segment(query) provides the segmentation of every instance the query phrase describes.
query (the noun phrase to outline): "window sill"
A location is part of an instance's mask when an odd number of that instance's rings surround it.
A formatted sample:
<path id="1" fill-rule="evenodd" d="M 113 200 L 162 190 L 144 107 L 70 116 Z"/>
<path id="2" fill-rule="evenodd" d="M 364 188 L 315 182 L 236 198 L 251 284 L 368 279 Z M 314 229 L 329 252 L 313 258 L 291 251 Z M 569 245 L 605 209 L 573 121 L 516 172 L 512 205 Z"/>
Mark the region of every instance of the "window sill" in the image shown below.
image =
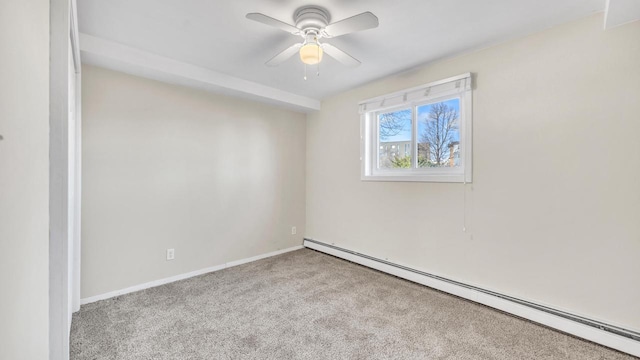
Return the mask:
<path id="1" fill-rule="evenodd" d="M 361 177 L 361 181 L 368 181 L 391 182 L 424 182 L 447 183 L 458 183 L 471 182 L 470 179 L 466 180 L 464 174 L 447 175 L 437 174 L 432 175 L 367 175 Z"/>

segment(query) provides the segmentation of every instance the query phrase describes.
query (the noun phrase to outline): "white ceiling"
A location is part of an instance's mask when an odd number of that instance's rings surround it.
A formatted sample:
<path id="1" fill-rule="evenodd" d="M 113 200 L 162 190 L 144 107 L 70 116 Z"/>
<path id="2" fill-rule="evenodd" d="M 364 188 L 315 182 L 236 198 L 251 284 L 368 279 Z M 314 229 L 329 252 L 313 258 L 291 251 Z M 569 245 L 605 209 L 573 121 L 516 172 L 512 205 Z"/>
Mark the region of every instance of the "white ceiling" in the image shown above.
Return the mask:
<path id="1" fill-rule="evenodd" d="M 586 17 L 605 8 L 605 0 L 349 0 L 143 0 L 78 0 L 79 29 L 82 33 L 223 74 L 312 99 L 321 99 L 361 84 L 429 62 L 532 33 L 563 23 Z M 260 12 L 292 24 L 293 13 L 299 7 L 312 4 L 326 7 L 335 21 L 366 11 L 371 11 L 380 19 L 378 28 L 326 40 L 362 61 L 359 67 L 349 68 L 327 57 L 321 62 L 320 77 L 310 76 L 307 81 L 303 80 L 303 65 L 296 56 L 277 67 L 268 67 L 263 64 L 274 55 L 301 39 L 283 31 L 246 19 L 245 13 Z M 89 56 L 87 61 L 105 65 L 105 61 L 99 61 Z"/>

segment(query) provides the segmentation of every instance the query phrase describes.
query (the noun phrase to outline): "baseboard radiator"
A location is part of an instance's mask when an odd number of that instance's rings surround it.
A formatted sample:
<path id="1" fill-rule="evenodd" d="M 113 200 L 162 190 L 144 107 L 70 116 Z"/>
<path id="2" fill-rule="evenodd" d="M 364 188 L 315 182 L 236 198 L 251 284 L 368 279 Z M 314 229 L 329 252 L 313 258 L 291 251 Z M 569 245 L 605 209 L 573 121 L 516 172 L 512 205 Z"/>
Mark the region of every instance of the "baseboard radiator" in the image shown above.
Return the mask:
<path id="1" fill-rule="evenodd" d="M 608 347 L 640 357 L 640 333 L 580 316 L 481 288 L 431 274 L 367 255 L 308 238 L 304 238 L 304 247 L 322 252 L 414 282 L 510 313 L 515 315 Z"/>

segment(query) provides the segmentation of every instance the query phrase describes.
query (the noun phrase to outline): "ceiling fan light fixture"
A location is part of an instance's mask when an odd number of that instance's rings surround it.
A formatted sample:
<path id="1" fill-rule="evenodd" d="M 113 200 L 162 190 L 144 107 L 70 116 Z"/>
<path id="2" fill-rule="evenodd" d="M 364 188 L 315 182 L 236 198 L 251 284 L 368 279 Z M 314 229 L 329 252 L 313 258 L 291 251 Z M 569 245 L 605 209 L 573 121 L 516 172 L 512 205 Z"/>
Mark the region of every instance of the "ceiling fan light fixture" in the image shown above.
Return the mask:
<path id="1" fill-rule="evenodd" d="M 323 53 L 322 48 L 316 43 L 307 43 L 301 47 L 299 52 L 301 61 L 308 65 L 313 65 L 317 64 L 322 61 Z"/>
<path id="2" fill-rule="evenodd" d="M 283 30 L 291 34 L 300 36 L 305 40 L 301 43 L 293 44 L 268 60 L 264 65 L 271 66 L 277 66 L 298 53 L 302 62 L 306 65 L 315 65 L 321 63 L 324 53 L 347 66 L 356 66 L 360 64 L 359 60 L 327 42 L 321 44 L 317 41 L 322 38 L 332 38 L 378 27 L 378 18 L 370 12 L 365 12 L 331 23 L 331 16 L 327 10 L 318 6 L 311 5 L 299 8 L 294 14 L 294 25 L 279 20 L 260 13 L 246 13 L 246 18 L 263 24 Z"/>

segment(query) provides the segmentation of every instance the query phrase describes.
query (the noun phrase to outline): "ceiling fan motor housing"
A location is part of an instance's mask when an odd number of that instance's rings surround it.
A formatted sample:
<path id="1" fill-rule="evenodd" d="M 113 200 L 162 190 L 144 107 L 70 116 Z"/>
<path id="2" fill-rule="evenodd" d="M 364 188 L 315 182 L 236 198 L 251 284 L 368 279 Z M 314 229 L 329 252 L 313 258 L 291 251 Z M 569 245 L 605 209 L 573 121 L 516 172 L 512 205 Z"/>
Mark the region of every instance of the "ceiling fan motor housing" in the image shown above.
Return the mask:
<path id="1" fill-rule="evenodd" d="M 315 35 L 319 35 L 321 30 L 329 24 L 330 18 L 329 13 L 325 9 L 315 6 L 306 6 L 308 7 L 303 7 L 297 10 L 294 16 L 295 20 L 295 26 L 302 30 L 302 35 L 305 36 L 314 33 Z"/>

